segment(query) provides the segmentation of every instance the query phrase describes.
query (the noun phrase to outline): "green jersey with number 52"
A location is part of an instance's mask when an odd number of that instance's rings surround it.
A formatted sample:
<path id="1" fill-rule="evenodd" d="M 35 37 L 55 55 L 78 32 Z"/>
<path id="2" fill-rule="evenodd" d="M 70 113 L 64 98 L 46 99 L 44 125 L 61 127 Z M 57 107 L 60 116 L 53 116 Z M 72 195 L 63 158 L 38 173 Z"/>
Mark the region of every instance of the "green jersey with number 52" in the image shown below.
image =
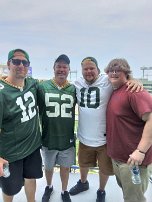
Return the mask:
<path id="1" fill-rule="evenodd" d="M 41 144 L 41 136 L 40 132 L 38 115 L 37 102 L 37 81 L 31 78 L 27 78 L 25 81 L 25 87 L 21 90 L 14 86 L 5 82 L 5 80 L 0 80 L 0 157 L 4 158 L 10 162 L 13 162 L 23 158 L 29 155 L 38 148 Z"/>
<path id="2" fill-rule="evenodd" d="M 56 85 L 55 87 L 54 83 L 50 80 L 43 82 L 39 84 L 38 101 L 39 105 L 40 115 L 42 126 L 42 145 L 46 147 L 50 150 L 64 150 L 74 146 L 75 142 L 74 133 L 75 111 L 76 97 L 75 89 L 74 85 L 69 84 L 63 88 L 58 88 Z"/>

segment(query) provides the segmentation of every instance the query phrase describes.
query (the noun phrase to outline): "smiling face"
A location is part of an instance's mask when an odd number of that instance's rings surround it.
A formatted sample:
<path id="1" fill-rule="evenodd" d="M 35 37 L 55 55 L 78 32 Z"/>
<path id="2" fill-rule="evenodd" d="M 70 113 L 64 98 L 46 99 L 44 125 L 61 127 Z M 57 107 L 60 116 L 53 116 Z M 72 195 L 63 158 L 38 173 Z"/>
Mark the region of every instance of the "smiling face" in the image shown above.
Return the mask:
<path id="1" fill-rule="evenodd" d="M 131 73 L 130 66 L 127 61 L 126 59 L 122 58 L 117 58 L 112 60 L 111 60 L 107 67 L 106 67 L 105 71 L 108 75 L 109 79 L 114 87 L 114 88 L 118 88 L 128 81 L 129 76 Z"/>
<path id="2" fill-rule="evenodd" d="M 117 88 L 121 86 L 125 83 L 127 82 L 127 76 L 126 72 L 124 72 L 121 68 L 117 68 L 113 67 L 115 68 L 109 69 L 107 73 L 110 81 L 115 88 Z"/>
<path id="3" fill-rule="evenodd" d="M 60 61 L 55 63 L 54 68 L 55 80 L 59 83 L 64 83 L 66 80 L 68 76 L 70 69 L 69 65 L 63 61 L 62 60 Z"/>
<path id="4" fill-rule="evenodd" d="M 8 64 L 8 67 L 10 71 L 9 74 L 12 79 L 24 79 L 26 77 L 27 73 L 28 73 L 29 63 L 25 56 L 23 52 L 16 52 L 15 51 L 14 56 L 11 60 L 9 60 L 7 64 Z M 27 63 L 28 65 L 24 65 L 24 63 Z M 16 61 L 18 62 L 20 63 L 16 63 Z"/>
<path id="5" fill-rule="evenodd" d="M 86 62 L 85 60 L 82 64 L 82 74 L 85 80 L 90 84 L 94 82 L 97 78 L 99 74 L 99 71 L 95 63 L 91 61 L 86 60 Z"/>

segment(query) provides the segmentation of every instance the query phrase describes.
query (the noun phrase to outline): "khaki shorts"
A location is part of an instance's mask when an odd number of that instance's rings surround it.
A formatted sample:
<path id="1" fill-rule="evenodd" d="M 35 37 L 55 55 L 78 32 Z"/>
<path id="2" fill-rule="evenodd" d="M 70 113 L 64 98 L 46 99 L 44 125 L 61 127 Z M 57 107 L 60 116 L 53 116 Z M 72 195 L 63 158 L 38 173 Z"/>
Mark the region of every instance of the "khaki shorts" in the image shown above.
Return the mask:
<path id="1" fill-rule="evenodd" d="M 141 184 L 137 185 L 132 183 L 131 176 L 131 172 L 128 165 L 125 163 L 120 162 L 113 160 L 112 160 L 114 172 L 115 173 L 118 185 L 122 188 L 124 200 L 126 202 L 146 202 L 146 199 L 144 195 L 147 189 L 149 181 L 149 178 L 151 174 L 152 170 L 152 164 L 151 164 L 148 166 L 139 166 L 141 178 Z"/>
<path id="2" fill-rule="evenodd" d="M 101 146 L 97 147 L 93 147 L 87 146 L 79 142 L 78 158 L 79 166 L 82 167 L 96 167 L 98 165 L 101 172 L 106 175 L 113 175 L 113 169 L 112 165 L 111 158 L 107 156 L 107 150 L 106 145 Z"/>

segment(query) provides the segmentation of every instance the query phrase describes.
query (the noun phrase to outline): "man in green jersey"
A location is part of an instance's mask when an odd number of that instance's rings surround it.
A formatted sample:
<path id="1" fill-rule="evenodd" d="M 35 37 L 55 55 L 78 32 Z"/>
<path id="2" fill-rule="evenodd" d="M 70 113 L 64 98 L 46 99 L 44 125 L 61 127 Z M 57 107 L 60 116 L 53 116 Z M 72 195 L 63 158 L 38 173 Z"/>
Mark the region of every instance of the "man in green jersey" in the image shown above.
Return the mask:
<path id="1" fill-rule="evenodd" d="M 67 80 L 70 68 L 70 62 L 69 58 L 65 55 L 60 55 L 56 60 L 54 64 L 54 73 L 55 77 L 53 79 L 40 83 L 39 87 L 38 96 L 40 116 L 42 123 L 42 153 L 44 160 L 45 172 L 47 184 L 44 194 L 42 198 L 42 202 L 48 202 L 53 191 L 52 180 L 53 173 L 53 169 L 56 164 L 60 165 L 60 173 L 62 185 L 62 189 L 61 196 L 63 202 L 70 202 L 71 200 L 67 189 L 69 174 L 70 167 L 74 164 L 75 154 L 74 149 L 75 142 L 74 133 L 75 109 L 76 98 L 74 85 L 70 84 Z"/>
<path id="2" fill-rule="evenodd" d="M 24 184 L 27 201 L 30 202 L 35 202 L 36 178 L 42 178 L 42 162 L 40 152 L 41 140 L 41 136 L 39 126 L 38 112 L 37 105 L 37 88 L 38 86 L 37 81 L 31 78 L 26 78 L 26 77 L 30 63 L 29 56 L 24 50 L 16 49 L 9 52 L 8 57 L 8 61 L 7 63 L 9 71 L 8 77 L 0 79 L 0 177 L 0 184 L 2 188 L 4 202 L 13 202 L 13 196 L 19 192 Z M 4 176 L 3 167 L 9 163 L 10 176 L 6 178 Z"/>

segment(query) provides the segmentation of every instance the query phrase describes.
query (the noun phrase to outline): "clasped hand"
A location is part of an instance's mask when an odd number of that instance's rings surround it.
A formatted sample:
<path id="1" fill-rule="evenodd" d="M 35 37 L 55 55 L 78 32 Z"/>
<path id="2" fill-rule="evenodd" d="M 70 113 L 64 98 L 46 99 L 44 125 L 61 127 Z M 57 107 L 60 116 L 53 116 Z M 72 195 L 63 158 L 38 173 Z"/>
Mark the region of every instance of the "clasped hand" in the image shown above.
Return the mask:
<path id="1" fill-rule="evenodd" d="M 145 154 L 143 153 L 141 153 L 137 150 L 136 150 L 131 154 L 129 156 L 129 160 L 128 158 L 127 164 L 131 166 L 136 165 L 141 165 L 145 157 Z"/>
<path id="2" fill-rule="evenodd" d="M 0 177 L 3 176 L 3 165 L 8 163 L 8 161 L 0 157 Z"/>

